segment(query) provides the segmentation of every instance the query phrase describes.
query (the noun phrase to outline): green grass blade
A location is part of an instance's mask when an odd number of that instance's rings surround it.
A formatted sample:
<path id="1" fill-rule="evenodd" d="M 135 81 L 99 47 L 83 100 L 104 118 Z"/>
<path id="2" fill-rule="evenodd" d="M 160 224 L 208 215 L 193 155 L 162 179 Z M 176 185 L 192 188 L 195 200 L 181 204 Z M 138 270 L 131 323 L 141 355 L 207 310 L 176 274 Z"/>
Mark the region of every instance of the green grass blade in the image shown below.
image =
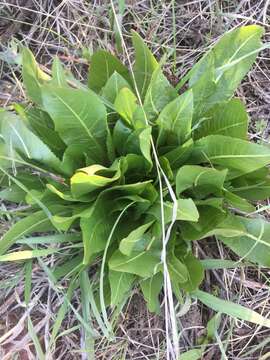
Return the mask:
<path id="1" fill-rule="evenodd" d="M 32 260 L 30 260 L 26 262 L 24 268 L 25 279 L 24 292 L 24 300 L 26 305 L 29 305 L 30 300 L 31 296 L 32 275 Z"/>
<path id="2" fill-rule="evenodd" d="M 22 244 L 32 245 L 55 244 L 69 242 L 76 242 L 81 241 L 81 236 L 78 232 L 73 234 L 61 234 L 53 235 L 37 236 L 19 239 L 15 243 Z"/>
<path id="3" fill-rule="evenodd" d="M 30 259 L 40 257 L 47 256 L 54 253 L 58 252 L 60 250 L 53 248 L 55 249 L 50 248 L 49 249 L 35 250 L 25 250 L 14 252 L 4 255 L 0 256 L 0 262 L 12 261 L 16 261 Z"/>
<path id="4" fill-rule="evenodd" d="M 88 292 L 89 280 L 88 275 L 86 270 L 85 270 L 81 272 L 80 277 L 81 298 L 83 318 L 86 323 L 89 323 L 91 320 Z M 95 353 L 94 346 L 95 342 L 93 337 L 91 333 L 86 329 L 82 329 L 84 330 L 84 341 L 85 353 L 87 357 L 88 360 L 94 360 L 95 358 Z"/>
<path id="5" fill-rule="evenodd" d="M 248 263 L 247 265 L 243 263 L 231 260 L 213 259 L 202 259 L 204 260 L 200 260 L 200 261 L 202 265 L 205 270 L 210 270 L 225 269 L 243 267 L 248 266 Z"/>
<path id="6" fill-rule="evenodd" d="M 49 348 L 51 348 L 54 343 L 58 333 L 61 327 L 61 325 L 64 319 L 68 309 L 69 303 L 72 297 L 73 293 L 77 286 L 76 280 L 75 282 L 74 279 L 70 282 L 70 284 L 66 294 L 64 298 L 64 300 L 58 312 L 51 332 L 51 336 L 49 344 Z"/>
<path id="7" fill-rule="evenodd" d="M 250 322 L 254 324 L 264 326 L 270 328 L 270 320 L 264 317 L 258 313 L 241 305 L 233 303 L 233 302 L 220 299 L 212 295 L 207 293 L 200 290 L 198 290 L 192 293 L 193 297 L 198 299 L 205 305 L 214 310 L 242 320 Z"/>
<path id="8" fill-rule="evenodd" d="M 28 331 L 31 338 L 33 342 L 36 352 L 37 356 L 39 360 L 46 360 L 45 356 L 43 352 L 42 348 L 36 333 L 32 322 L 30 316 L 28 318 Z"/>

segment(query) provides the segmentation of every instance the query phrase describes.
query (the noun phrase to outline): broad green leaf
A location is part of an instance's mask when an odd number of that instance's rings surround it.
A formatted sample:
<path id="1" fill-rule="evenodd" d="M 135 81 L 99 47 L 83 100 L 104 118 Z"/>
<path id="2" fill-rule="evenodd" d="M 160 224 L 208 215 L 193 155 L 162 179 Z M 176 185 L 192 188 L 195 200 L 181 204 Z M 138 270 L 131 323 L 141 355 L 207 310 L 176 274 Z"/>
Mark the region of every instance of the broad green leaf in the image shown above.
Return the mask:
<path id="1" fill-rule="evenodd" d="M 27 48 L 23 48 L 22 55 L 22 70 L 23 82 L 27 92 L 28 96 L 37 104 L 42 106 L 42 99 L 41 90 L 40 86 L 50 80 L 50 77 L 39 68 L 31 51 Z"/>
<path id="2" fill-rule="evenodd" d="M 265 326 L 270 328 L 270 320 L 264 317 L 258 313 L 248 308 L 238 304 L 233 303 L 233 302 L 220 299 L 212 295 L 207 293 L 200 290 L 195 290 L 192 295 L 196 298 L 202 302 L 203 304 L 216 311 L 239 319 L 253 323 L 257 325 Z"/>
<path id="3" fill-rule="evenodd" d="M 235 194 L 229 191 L 225 190 L 224 189 L 223 195 L 224 193 L 224 197 L 229 204 L 230 205 L 234 208 L 235 208 L 247 213 L 251 213 L 257 210 L 256 209 L 256 208 L 246 200 Z"/>
<path id="4" fill-rule="evenodd" d="M 61 162 L 57 156 L 40 140 L 40 138 L 30 131 L 22 120 L 14 114 L 9 112 L 1 113 L 1 116 L 3 116 L 2 129 L 2 135 L 5 140 L 6 144 L 9 144 L 10 151 L 15 151 L 24 159 L 28 162 L 35 164 L 39 164 L 46 169 L 53 169 L 57 172 L 67 174 L 66 169 L 62 168 Z M 11 152 L 10 157 L 13 158 L 12 154 Z"/>
<path id="5" fill-rule="evenodd" d="M 163 275 L 160 271 L 158 273 L 147 279 L 141 281 L 140 284 L 143 294 L 145 300 L 146 300 L 149 311 L 152 312 L 159 313 L 160 309 L 159 294 L 162 288 L 163 284 Z"/>
<path id="6" fill-rule="evenodd" d="M 34 123 L 37 124 L 40 122 L 39 126 L 40 125 L 47 128 L 54 129 L 54 124 L 48 113 L 43 110 L 40 108 L 34 105 L 28 106 L 25 104 L 20 104 L 16 103 L 13 105 L 14 109 L 19 116 L 24 120 L 28 122 L 27 123 L 30 127 L 30 119 L 31 121 L 33 116 Z M 3 109 L 4 113 L 5 109 Z"/>
<path id="7" fill-rule="evenodd" d="M 116 156 L 115 148 L 113 142 L 113 140 L 111 132 L 109 128 L 110 122 L 109 118 L 110 116 L 111 115 L 112 117 L 113 118 L 115 114 L 112 113 L 110 114 L 108 114 L 107 124 L 108 122 L 108 128 L 106 142 L 107 151 L 106 151 L 109 163 L 112 163 L 114 160 Z M 113 119 L 113 124 L 115 124 L 115 122 Z M 87 165 L 90 165 L 88 164 L 90 163 L 86 162 Z"/>
<path id="8" fill-rule="evenodd" d="M 197 208 L 192 199 L 178 199 L 177 202 L 178 207 L 177 208 L 176 220 L 188 221 L 189 222 L 194 222 L 198 221 L 199 215 Z M 165 225 L 171 222 L 173 214 L 173 203 L 171 202 L 167 201 L 163 203 L 164 209 L 163 207 L 164 215 L 164 221 Z M 152 216 L 160 223 L 161 223 L 161 205 L 160 201 L 157 201 L 148 211 L 147 213 Z"/>
<path id="9" fill-rule="evenodd" d="M 181 145 L 190 137 L 191 133 L 191 129 L 193 110 L 193 98 L 192 91 L 188 91 L 181 95 L 164 107 L 159 116 L 157 122 L 159 128 L 159 132 L 158 145 L 160 146 L 165 144 L 174 145 Z"/>
<path id="10" fill-rule="evenodd" d="M 142 99 L 144 99 L 147 90 L 151 80 L 152 75 L 157 68 L 159 67 L 158 63 L 149 49 L 146 45 L 141 37 L 134 31 L 132 31 L 132 40 L 133 46 L 135 50 L 135 63 L 133 69 L 134 74 L 135 78 L 136 86 L 137 87 Z"/>
<path id="11" fill-rule="evenodd" d="M 114 128 L 113 135 L 113 142 L 116 149 L 116 152 L 120 155 L 128 156 L 132 155 L 139 155 L 145 157 L 145 168 L 149 171 L 152 166 L 151 153 L 151 130 L 152 130 L 150 126 L 146 127 L 142 127 L 133 131 L 122 122 L 122 120 L 118 120 Z"/>
<path id="12" fill-rule="evenodd" d="M 227 174 L 227 170 L 222 170 L 220 171 L 213 168 L 209 168 L 200 166 L 192 165 L 185 165 L 178 170 L 176 177 L 176 194 L 179 195 L 188 189 L 197 190 L 197 193 L 201 193 L 205 197 L 210 194 L 219 192 L 222 188 Z"/>
<path id="13" fill-rule="evenodd" d="M 213 105 L 230 99 L 243 78 L 251 68 L 262 45 L 260 40 L 264 32 L 262 27 L 255 25 L 241 27 L 233 30 L 224 35 L 212 49 L 207 53 L 203 57 L 191 70 L 187 77 L 189 78 L 189 85 L 194 91 L 194 99 L 196 104 L 196 98 L 201 96 L 200 90 L 208 87 L 209 91 L 203 95 L 202 100 L 204 112 L 211 108 Z M 197 102 L 196 110 L 198 119 L 202 111 Z"/>
<path id="14" fill-rule="evenodd" d="M 46 231 L 54 229 L 50 220 L 47 215 L 42 211 L 37 211 L 18 221 L 13 225 L 11 227 L 3 236 L 0 240 L 0 255 L 2 255 L 19 239 L 29 234 L 36 232 Z"/>
<path id="15" fill-rule="evenodd" d="M 206 113 L 201 121 L 196 128 L 194 132 L 194 139 L 198 139 L 204 137 L 208 135 L 223 135 L 241 139 L 245 140 L 247 139 L 248 121 L 248 115 L 243 104 L 240 99 L 235 98 L 224 104 L 218 104 L 211 108 L 211 110 Z"/>
<path id="16" fill-rule="evenodd" d="M 181 354 L 181 357 L 177 360 L 200 360 L 202 358 L 204 350 L 202 349 L 193 349 L 191 350 L 190 350 Z"/>
<path id="17" fill-rule="evenodd" d="M 193 114 L 193 125 L 195 126 L 199 123 L 204 119 L 204 114 L 215 105 L 219 103 L 219 101 L 213 98 L 213 94 L 217 92 L 218 85 L 215 81 L 214 70 L 213 65 L 208 71 L 203 73 L 199 81 L 198 81 L 193 85 L 191 87 L 193 95 L 193 105 L 194 109 Z M 223 98 L 221 102 L 227 100 Z"/>
<path id="18" fill-rule="evenodd" d="M 149 170 L 153 167 L 151 156 L 151 133 L 152 129 L 149 125 L 149 127 L 139 129 L 134 131 L 130 134 L 126 140 L 126 142 L 122 145 L 124 148 L 125 154 L 132 154 L 143 155 L 146 160 L 148 164 L 148 168 Z"/>
<path id="19" fill-rule="evenodd" d="M 199 218 L 199 214 L 195 204 L 193 200 L 191 199 L 178 199 L 177 202 L 178 206 L 177 211 L 177 215 L 176 220 L 186 221 L 191 222 L 197 222 Z M 169 222 L 172 218 L 173 205 L 170 203 L 165 202 L 164 205 L 165 217 L 165 222 Z"/>
<path id="20" fill-rule="evenodd" d="M 159 67 L 155 69 L 153 73 L 146 93 L 145 98 L 143 105 L 143 108 L 146 114 L 146 118 L 148 122 L 156 120 L 158 118 L 159 114 L 164 107 L 174 99 L 177 97 L 177 92 L 172 86 L 167 79 L 163 74 L 161 69 L 159 65 Z"/>
<path id="21" fill-rule="evenodd" d="M 52 119 L 48 115 L 48 114 L 40 109 L 36 108 L 25 109 L 25 115 L 27 120 L 29 124 L 30 129 L 39 137 L 41 141 L 49 147 L 54 154 L 61 158 L 66 148 L 66 144 L 62 140 L 59 135 L 54 129 L 54 125 Z"/>
<path id="22" fill-rule="evenodd" d="M 178 220 L 185 221 L 194 222 L 198 221 L 199 215 L 198 211 L 194 202 L 192 199 L 179 199 L 177 200 L 178 206 L 177 211 L 177 215 L 176 219 Z M 167 205 L 165 202 L 165 210 L 167 207 L 168 211 Z"/>
<path id="23" fill-rule="evenodd" d="M 7 169 L 12 166 L 11 165 L 10 161 L 7 159 L 9 156 L 9 150 L 7 144 L 6 145 L 4 141 L 0 136 L 0 166 L 1 166 L 6 169 Z M 0 114 L 0 120 L 1 118 L 1 112 Z M 1 123 L 0 121 L 0 125 L 1 127 Z"/>
<path id="24" fill-rule="evenodd" d="M 68 86 L 67 82 L 66 73 L 64 68 L 61 62 L 58 57 L 55 57 L 53 61 L 52 70 L 52 77 L 51 84 L 52 84 L 58 87 L 64 87 Z"/>
<path id="25" fill-rule="evenodd" d="M 189 157 L 191 153 L 193 146 L 193 141 L 194 140 L 190 139 L 182 145 L 180 145 L 167 152 L 162 156 L 166 157 L 169 161 L 170 165 L 172 169 L 177 169 L 185 163 L 185 162 Z"/>
<path id="26" fill-rule="evenodd" d="M 168 255 L 167 260 L 167 264 L 171 280 L 173 284 L 179 284 L 186 283 L 188 280 L 188 270 L 185 264 L 179 259 L 175 256 L 174 252 L 172 252 Z"/>
<path id="27" fill-rule="evenodd" d="M 113 254 L 108 263 L 111 270 L 133 274 L 137 275 L 143 278 L 147 278 L 150 277 L 156 273 L 158 269 L 158 265 L 160 264 L 160 256 L 159 252 L 150 250 L 148 251 L 134 252 L 129 256 L 124 255 L 117 249 Z"/>
<path id="28" fill-rule="evenodd" d="M 84 168 L 78 169 L 76 173 L 72 177 L 70 181 L 71 185 L 71 190 L 72 194 L 75 198 L 79 198 L 79 197 L 111 184 L 115 182 L 119 179 L 121 175 L 120 162 L 117 162 L 109 168 L 107 168 L 101 165 L 92 165 Z"/>
<path id="29" fill-rule="evenodd" d="M 181 260 L 188 270 L 187 279 L 186 281 L 180 284 L 181 288 L 188 292 L 191 292 L 198 288 L 199 284 L 200 285 L 204 278 L 204 271 L 203 267 L 201 263 L 192 253 L 193 252 L 188 252 L 185 256 L 181 257 Z"/>
<path id="30" fill-rule="evenodd" d="M 270 195 L 270 186 L 269 169 L 265 167 L 258 170 L 254 172 L 246 174 L 233 180 L 231 184 L 234 187 L 230 190 L 239 196 L 252 201 L 263 200 L 267 199 Z"/>
<path id="31" fill-rule="evenodd" d="M 124 157 L 122 157 L 123 171 L 125 174 L 126 183 L 133 183 L 141 180 L 143 178 L 142 177 L 146 176 L 149 171 L 149 165 L 145 158 L 141 155 L 131 154 L 129 154 Z"/>
<path id="32" fill-rule="evenodd" d="M 229 247 L 238 255 L 243 258 L 247 259 L 262 266 L 270 267 L 270 223 L 266 221 L 261 218 L 245 218 L 237 216 L 236 218 L 238 221 L 240 229 L 238 236 L 230 237 L 218 236 L 219 239 Z"/>
<path id="33" fill-rule="evenodd" d="M 46 86 L 42 88 L 42 93 L 44 105 L 54 122 L 56 130 L 67 145 L 79 146 L 97 163 L 104 163 L 106 160 L 106 142 L 107 134 L 106 109 L 98 97 L 90 90 L 81 90 L 70 88 L 59 88 Z"/>
<path id="34" fill-rule="evenodd" d="M 16 203 L 24 202 L 26 194 L 20 187 L 15 184 L 13 184 L 9 186 L 0 191 L 0 200 L 4 200 L 9 201 Z"/>
<path id="35" fill-rule="evenodd" d="M 111 215 L 111 206 L 109 201 L 105 198 L 98 199 L 93 207 L 93 210 L 89 218 L 82 218 L 80 222 L 80 226 L 82 231 L 83 236 L 84 250 L 84 257 L 83 264 L 88 265 L 92 255 L 104 249 L 107 240 L 114 223 L 116 217 Z"/>
<path id="36" fill-rule="evenodd" d="M 62 158 L 62 167 L 66 169 L 70 174 L 74 173 L 76 169 L 80 168 L 86 165 L 87 153 L 86 155 L 84 151 L 85 147 L 84 144 L 72 144 L 67 147 L 64 152 Z M 88 161 L 87 164 L 89 164 Z"/>
<path id="37" fill-rule="evenodd" d="M 216 236 L 228 237 L 229 238 L 242 235 L 245 233 L 245 229 L 243 225 L 239 220 L 237 216 L 234 215 L 229 213 L 224 219 L 224 220 L 217 224 L 216 227 L 211 230 L 205 235 L 206 237 L 215 235 Z"/>
<path id="38" fill-rule="evenodd" d="M 210 197 L 206 199 L 204 199 L 194 200 L 195 205 L 198 206 L 210 206 L 218 209 L 223 211 L 224 205 L 224 199 L 221 197 Z"/>
<path id="39" fill-rule="evenodd" d="M 255 182 L 261 181 L 268 177 L 269 175 L 269 169 L 266 165 L 265 167 L 261 168 L 237 178 L 236 180 L 233 180 L 233 184 L 236 183 L 245 183 L 245 181 L 250 180 L 251 180 Z"/>
<path id="40" fill-rule="evenodd" d="M 74 222 L 79 216 L 72 216 L 68 217 L 58 216 L 57 215 L 52 218 L 52 221 L 56 229 L 60 231 L 64 231 L 65 232 L 69 230 L 71 226 Z"/>
<path id="41" fill-rule="evenodd" d="M 25 202 L 26 194 L 25 190 L 21 188 L 18 184 L 14 183 L 7 177 L 1 179 L 0 183 L 0 187 L 3 187 L 3 189 L 0 193 L 0 199 L 6 200 L 19 203 L 20 201 Z M 28 189 L 31 190 L 37 190 L 44 191 L 45 187 L 42 179 L 35 177 L 30 173 L 24 172 L 20 169 L 20 173 L 16 175 L 16 179 Z"/>
<path id="42" fill-rule="evenodd" d="M 132 133 L 132 129 L 128 127 L 124 124 L 122 120 L 118 120 L 115 125 L 113 130 L 113 134 L 112 137 L 114 146 L 118 155 L 126 155 L 126 153 L 123 145 L 126 143 L 127 139 Z"/>
<path id="43" fill-rule="evenodd" d="M 148 122 L 147 115 L 144 110 L 143 106 L 137 106 L 133 114 L 132 123 L 135 129 L 145 128 L 144 127 L 149 125 L 150 123 Z"/>
<path id="44" fill-rule="evenodd" d="M 183 222 L 181 225 L 181 233 L 183 238 L 190 241 L 197 240 L 204 238 L 207 234 L 218 226 L 218 224 L 222 222 L 226 218 L 226 213 L 220 209 L 213 206 L 211 206 L 207 205 L 201 205 L 197 207 L 199 214 L 199 218 L 198 222 L 190 223 L 192 222 Z"/>
<path id="45" fill-rule="evenodd" d="M 139 195 L 145 191 L 149 183 L 145 182 L 146 183 L 139 183 L 120 186 L 116 186 L 112 189 L 104 190 L 97 199 L 93 205 L 91 214 L 87 217 L 81 219 L 80 226 L 82 231 L 84 247 L 84 257 L 83 264 L 88 265 L 93 255 L 105 249 L 105 247 L 112 228 L 117 217 L 117 212 L 121 211 L 128 204 L 132 202 L 137 202 L 139 203 L 145 200 L 139 196 L 135 197 L 132 195 Z M 136 227 L 137 223 L 136 221 L 125 223 L 125 219 L 124 217 L 118 225 L 117 230 L 113 235 L 112 243 L 116 237 L 120 240 Z M 120 229 L 124 230 L 120 234 Z"/>
<path id="46" fill-rule="evenodd" d="M 266 200 L 270 197 L 270 179 L 268 179 L 261 182 L 260 183 L 247 185 L 243 187 L 231 189 L 237 195 L 243 198 L 245 198 L 251 201 L 255 201 Z"/>
<path id="47" fill-rule="evenodd" d="M 113 73 L 116 72 L 122 76 L 127 82 L 130 82 L 130 77 L 128 69 L 114 56 L 108 52 L 104 50 L 99 50 L 92 55 L 89 70 L 89 75 L 88 84 L 89 88 L 98 93 L 105 85 Z"/>
<path id="48" fill-rule="evenodd" d="M 107 190 L 108 194 L 111 190 L 113 194 L 114 193 L 118 194 L 123 197 L 126 196 L 139 195 L 148 197 L 146 195 L 150 190 L 152 196 L 154 190 L 154 199 L 152 200 L 156 200 L 157 194 L 152 184 L 152 180 L 148 180 L 146 181 L 140 181 L 135 183 L 120 185 L 115 186 L 113 187 L 115 188 L 106 190 L 105 189 L 104 194 Z"/>
<path id="49" fill-rule="evenodd" d="M 110 77 L 102 89 L 101 94 L 101 96 L 111 103 L 113 105 L 118 95 L 123 88 L 130 89 L 130 85 L 129 84 L 121 75 L 116 72 L 114 72 Z"/>
<path id="50" fill-rule="evenodd" d="M 150 222 L 145 224 L 132 231 L 126 238 L 122 239 L 119 245 L 119 250 L 125 255 L 130 256 L 133 251 L 137 251 L 145 249 L 144 248 L 147 244 L 149 242 L 147 238 L 145 242 L 144 235 L 145 233 L 150 227 L 153 223 L 153 221 Z"/>
<path id="51" fill-rule="evenodd" d="M 120 304 L 125 298 L 125 297 L 130 290 L 133 284 L 135 278 L 136 277 L 132 274 L 110 270 L 109 271 L 109 278 L 111 293 L 111 306 L 116 306 Z"/>
<path id="52" fill-rule="evenodd" d="M 56 186 L 52 184 L 47 184 L 47 189 L 51 192 L 56 195 L 61 199 L 70 202 L 78 202 L 89 203 L 93 202 L 96 198 L 96 194 L 90 194 L 76 198 L 72 195 L 69 189 L 67 190 L 66 186 Z"/>
<path id="53" fill-rule="evenodd" d="M 91 204 L 87 203 L 87 204 L 80 207 L 79 206 L 71 208 L 72 207 L 65 207 L 68 209 L 64 215 L 57 215 L 57 214 L 52 217 L 52 221 L 56 229 L 60 231 L 68 231 L 71 226 L 77 219 L 88 218 L 92 215 L 94 203 L 93 205 L 93 201 Z"/>
<path id="54" fill-rule="evenodd" d="M 161 156 L 159 159 L 159 163 L 164 173 L 167 177 L 169 181 L 174 181 L 174 174 L 170 165 L 170 163 L 168 159 L 164 156 Z"/>
<path id="55" fill-rule="evenodd" d="M 25 200 L 27 204 L 32 205 L 31 211 L 32 210 L 36 211 L 35 210 L 39 208 L 40 208 L 46 213 L 49 218 L 52 214 L 57 212 L 59 211 L 64 213 L 65 209 L 62 204 L 61 205 L 59 201 L 56 201 L 56 203 L 54 198 L 52 202 L 49 196 L 49 199 L 45 198 L 46 192 L 43 188 L 39 190 L 29 190 L 17 177 L 10 174 L 4 169 L 1 166 L 0 169 L 8 178 L 11 181 L 24 191 L 26 195 Z M 39 180 L 35 183 L 39 184 Z M 46 204 L 44 203 L 44 199 L 46 200 Z M 18 215 L 22 212 L 18 211 Z M 28 202 L 29 198 L 31 201 Z M 50 182 L 50 177 L 48 181 Z M 16 215 L 16 210 L 15 213 Z"/>
<path id="56" fill-rule="evenodd" d="M 230 169 L 229 176 L 232 178 L 239 176 L 243 174 L 249 173 L 261 168 L 270 163 L 270 150 L 267 146 L 260 145 L 243 140 L 220 135 L 211 135 L 195 142 L 190 160 L 195 164 L 205 163 L 218 165 Z"/>
<path id="57" fill-rule="evenodd" d="M 133 114 L 138 105 L 137 104 L 137 98 L 134 94 L 129 88 L 125 87 L 123 87 L 118 94 L 115 100 L 114 105 L 115 109 L 120 116 L 125 120 L 127 124 L 132 125 L 132 120 Z"/>
<path id="58" fill-rule="evenodd" d="M 26 194 L 25 199 L 26 204 L 27 204 L 31 206 L 35 206 L 37 203 L 43 210 L 45 202 L 46 204 L 45 208 L 50 206 L 51 205 L 56 204 L 63 205 L 63 202 L 59 199 L 58 199 L 46 189 L 43 189 L 39 190 L 33 189 L 29 190 L 25 188 L 23 188 Z"/>

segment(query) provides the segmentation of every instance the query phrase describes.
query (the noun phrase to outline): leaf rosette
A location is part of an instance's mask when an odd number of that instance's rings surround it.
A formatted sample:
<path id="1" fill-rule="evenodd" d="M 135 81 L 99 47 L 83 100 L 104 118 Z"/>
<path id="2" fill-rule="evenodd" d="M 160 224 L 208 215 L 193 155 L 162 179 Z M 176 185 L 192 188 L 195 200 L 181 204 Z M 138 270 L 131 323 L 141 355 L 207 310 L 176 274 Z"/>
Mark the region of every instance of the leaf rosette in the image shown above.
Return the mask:
<path id="1" fill-rule="evenodd" d="M 0 111 L 1 138 L 0 142 L 1 200 L 28 204 L 23 215 L 0 240 L 1 261 L 21 260 L 61 252 L 61 248 L 44 250 L 38 246 L 50 243 L 66 244 L 53 273 L 56 279 L 80 273 L 92 265 L 101 279 L 101 306 L 118 306 L 124 304 L 134 286 L 140 286 L 150 311 L 159 312 L 159 298 L 163 285 L 162 246 L 163 226 L 168 227 L 172 221 L 174 205 L 165 181 L 160 191 L 159 168 L 169 181 L 176 196 L 177 209 L 174 223 L 167 246 L 166 260 L 174 294 L 178 300 L 183 291 L 222 312 L 223 302 L 208 297 L 198 289 L 204 277 L 204 271 L 213 259 L 201 261 L 193 253 L 192 242 L 214 235 L 239 256 L 261 266 L 270 266 L 269 223 L 258 217 L 246 218 L 256 212 L 256 201 L 267 199 L 270 193 L 269 165 L 270 161 L 270 147 L 250 142 L 248 138 L 248 116 L 243 101 L 233 96 L 243 77 L 248 73 L 262 45 L 263 28 L 253 25 L 236 29 L 226 34 L 188 73 L 175 89 L 163 74 L 160 65 L 137 33 L 132 34 L 135 57 L 133 68 L 129 69 L 110 53 L 100 49 L 92 57 L 89 72 L 88 87 L 80 83 L 55 59 L 50 76 L 43 72 L 28 49 L 23 50 L 22 73 L 23 81 L 29 101 L 13 106 L 13 111 Z M 262 324 L 261 318 L 241 312 L 238 304 L 229 314 Z M 14 252 L 10 250 L 15 243 L 23 243 L 28 250 Z M 28 236 L 37 232 L 50 234 L 35 238 Z M 182 87 L 186 82 L 188 88 L 183 92 Z"/>

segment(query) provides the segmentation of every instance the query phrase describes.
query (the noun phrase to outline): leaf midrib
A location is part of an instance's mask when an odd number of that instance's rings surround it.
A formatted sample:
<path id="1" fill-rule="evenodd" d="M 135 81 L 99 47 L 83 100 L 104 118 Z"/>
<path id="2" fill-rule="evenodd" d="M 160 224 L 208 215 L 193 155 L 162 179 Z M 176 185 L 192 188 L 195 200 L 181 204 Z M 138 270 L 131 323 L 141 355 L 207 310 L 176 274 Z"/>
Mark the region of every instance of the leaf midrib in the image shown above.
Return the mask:
<path id="1" fill-rule="evenodd" d="M 93 136 L 84 122 L 78 114 L 62 99 L 59 95 L 55 93 L 55 97 L 56 96 L 58 100 L 60 100 L 63 105 L 71 112 L 80 123 L 81 125 L 84 129 L 89 137 L 101 151 L 103 154 L 103 150 L 101 146 L 96 140 L 94 136 Z"/>

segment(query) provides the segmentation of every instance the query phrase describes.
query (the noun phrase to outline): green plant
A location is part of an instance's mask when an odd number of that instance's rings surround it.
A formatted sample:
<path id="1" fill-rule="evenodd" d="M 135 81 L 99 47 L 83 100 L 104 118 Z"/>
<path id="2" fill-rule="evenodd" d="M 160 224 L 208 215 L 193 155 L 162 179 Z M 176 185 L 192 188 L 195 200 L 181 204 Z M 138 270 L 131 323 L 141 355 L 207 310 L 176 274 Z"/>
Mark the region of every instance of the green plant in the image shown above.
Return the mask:
<path id="1" fill-rule="evenodd" d="M 236 89 L 253 64 L 258 53 L 263 47 L 260 41 L 264 29 L 258 26 L 246 26 L 227 33 L 188 73 L 175 89 L 163 75 L 161 67 L 138 34 L 134 32 L 132 38 L 135 54 L 135 61 L 131 71 L 112 55 L 101 49 L 92 56 L 89 74 L 88 87 L 80 83 L 55 58 L 50 76 L 41 71 L 29 49 L 23 49 L 22 58 L 23 83 L 30 101 L 14 105 L 10 111 L 2 110 L 0 114 L 1 136 L 0 141 L 1 199 L 27 205 L 20 217 L 0 241 L 0 261 L 24 260 L 56 253 L 59 258 L 50 276 L 56 281 L 64 277 L 71 279 L 69 299 L 75 286 L 82 286 L 82 296 L 89 296 L 87 270 L 90 265 L 95 269 L 97 286 L 92 291 L 102 312 L 105 325 L 109 328 L 106 312 L 106 306 L 122 307 L 133 287 L 139 285 L 151 311 L 159 312 L 159 295 L 163 286 L 164 271 L 168 275 L 176 298 L 181 302 L 183 293 L 187 293 L 218 311 L 270 327 L 270 321 L 250 310 L 219 299 L 198 289 L 204 277 L 204 269 L 227 266 L 226 262 L 216 259 L 200 260 L 194 256 L 192 242 L 214 235 L 243 259 L 262 266 L 270 266 L 270 224 L 256 214 L 256 201 L 266 199 L 270 193 L 269 169 L 270 155 L 269 147 L 249 142 L 247 134 L 248 116 L 241 99 L 233 97 Z M 15 243 L 24 245 L 23 251 L 12 247 Z M 38 232 L 47 234 L 29 238 L 25 237 Z M 188 81 L 187 91 L 181 90 Z"/>

